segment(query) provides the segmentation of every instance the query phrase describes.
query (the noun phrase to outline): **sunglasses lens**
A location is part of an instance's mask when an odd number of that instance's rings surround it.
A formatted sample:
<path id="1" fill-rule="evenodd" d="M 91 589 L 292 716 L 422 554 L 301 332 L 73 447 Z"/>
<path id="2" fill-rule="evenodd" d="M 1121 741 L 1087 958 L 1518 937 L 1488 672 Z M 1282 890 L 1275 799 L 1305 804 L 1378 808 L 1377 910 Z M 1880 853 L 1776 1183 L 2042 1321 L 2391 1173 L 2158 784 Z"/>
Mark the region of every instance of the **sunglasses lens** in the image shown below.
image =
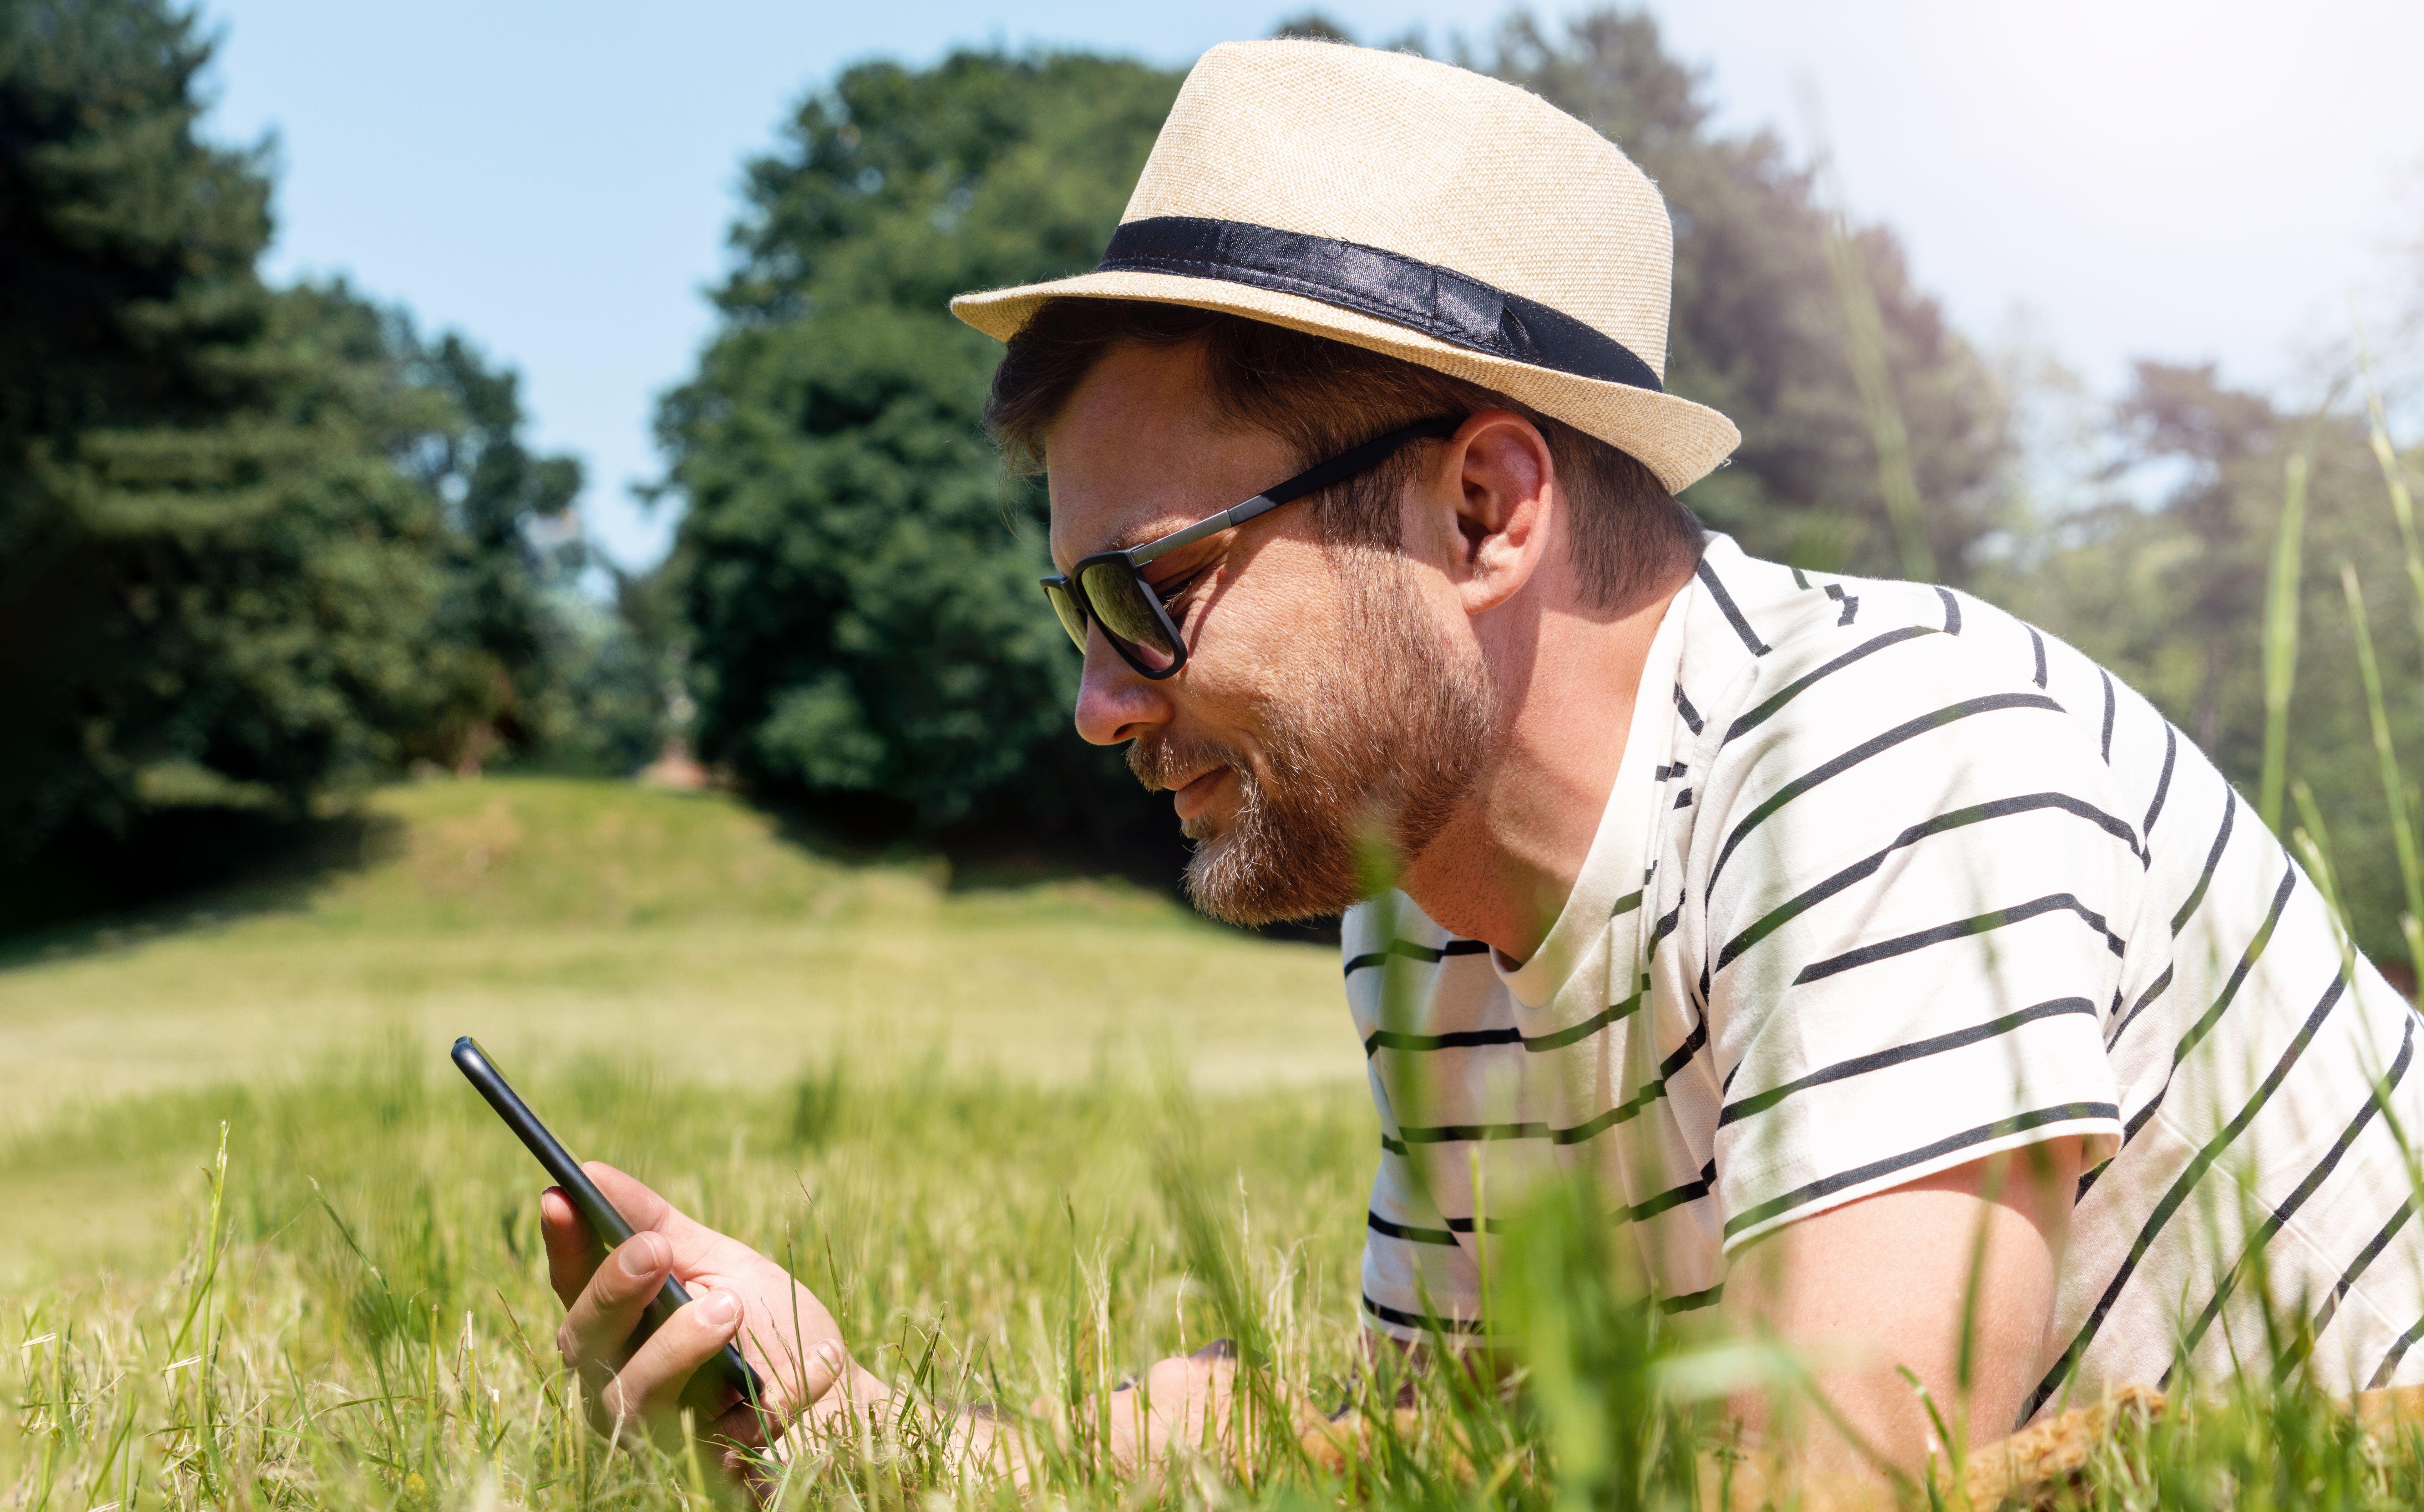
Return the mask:
<path id="1" fill-rule="evenodd" d="M 1080 579 L 1084 593 L 1106 634 L 1118 643 L 1143 667 L 1157 672 L 1175 663 L 1178 650 L 1163 628 L 1157 606 L 1134 569 L 1122 564 L 1105 563 L 1084 568 Z"/>
<path id="2" fill-rule="evenodd" d="M 1057 616 L 1073 642 L 1081 652 L 1086 648 L 1087 616 L 1064 580 L 1052 579 L 1043 581 L 1043 588 Z"/>

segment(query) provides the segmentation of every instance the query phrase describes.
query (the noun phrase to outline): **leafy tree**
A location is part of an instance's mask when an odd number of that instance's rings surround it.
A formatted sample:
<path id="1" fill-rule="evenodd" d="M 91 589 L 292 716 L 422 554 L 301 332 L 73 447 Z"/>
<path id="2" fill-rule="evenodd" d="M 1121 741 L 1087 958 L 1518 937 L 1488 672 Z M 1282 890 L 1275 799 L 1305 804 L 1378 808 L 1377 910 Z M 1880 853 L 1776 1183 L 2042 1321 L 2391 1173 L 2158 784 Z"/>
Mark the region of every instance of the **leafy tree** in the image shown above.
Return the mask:
<path id="1" fill-rule="evenodd" d="M 2363 947 L 2379 961 L 2407 957 L 2395 921 L 2404 906 L 2341 572 L 2343 563 L 2355 571 L 2385 686 L 2385 710 L 2397 747 L 2413 768 L 2424 749 L 2424 653 L 2389 498 L 2359 422 L 2344 414 L 2287 415 L 2263 396 L 2226 386 L 2213 366 L 2141 362 L 2109 425 L 2117 468 L 2174 479 L 2162 501 L 2151 510 L 2121 499 L 2060 517 L 2028 535 L 2023 552 L 1981 584 L 1991 597 L 2077 645 L 2145 694 L 2252 796 L 2262 768 L 2264 596 L 2292 455 L 2304 455 L 2308 469 L 2297 672 L 2289 722 L 2288 772 L 2308 784 L 2334 839 L 2334 861 Z"/>
<path id="2" fill-rule="evenodd" d="M 410 741 L 416 754 L 460 769 L 475 770 L 497 754 L 535 751 L 570 738 L 578 717 L 566 704 L 560 663 L 577 654 L 577 636 L 563 617 L 571 605 L 550 604 L 548 585 L 576 574 L 586 561 L 572 508 L 583 484 L 582 465 L 572 456 L 534 456 L 523 443 L 518 374 L 490 368 L 464 337 L 451 332 L 426 347 L 406 326 L 398 331 L 399 356 L 414 382 L 448 403 L 450 423 L 426 435 L 404 459 L 445 507 L 444 585 L 433 630 L 444 652 L 434 671 L 440 680 L 439 704 Z M 545 530 L 553 543 L 542 548 L 534 534 Z"/>
<path id="3" fill-rule="evenodd" d="M 729 764 L 764 789 L 836 800 L 880 821 L 934 830 L 995 820 L 1102 836 L 1127 831 L 1147 810 L 1115 758 L 1084 748 L 1065 728 L 1077 664 L 1033 583 L 1046 566 L 1041 489 L 1006 476 L 977 424 L 998 346 L 949 315 L 947 300 L 961 290 L 1057 276 L 1092 265 L 1174 93 L 1177 76 L 1126 62 L 1079 56 L 958 54 L 922 73 L 882 63 L 854 67 L 796 113 L 786 150 L 749 167 L 750 214 L 735 231 L 741 264 L 716 297 L 726 324 L 693 380 L 666 399 L 659 423 L 687 507 L 676 551 L 677 586 L 694 639 L 691 670 L 702 755 Z"/>
<path id="4" fill-rule="evenodd" d="M 855 66 L 799 108 L 781 150 L 751 165 L 735 271 L 718 295 L 723 331 L 659 416 L 672 489 L 687 501 L 674 570 L 691 629 L 700 747 L 758 788 L 933 832 L 986 820 L 1067 830 L 1169 826 L 1107 758 L 1082 749 L 1065 725 L 1076 665 L 1031 581 L 1045 565 L 1040 492 L 1003 477 L 977 428 L 997 346 L 948 316 L 951 294 L 1083 271 L 1099 257 L 1181 76 L 1096 56 L 961 52 L 923 72 L 883 62 Z M 1652 23 L 1606 11 L 1581 20 L 1559 41 L 1519 17 L 1481 62 L 1607 131 L 1662 182 L 1680 231 L 1671 386 L 1727 409 L 1746 434 L 1740 458 L 1688 496 L 1705 517 L 1760 549 L 1814 565 L 1891 570 L 1874 455 L 1843 353 L 1844 319 L 1827 269 L 1811 186 L 1771 137 L 1715 138 L 1692 74 L 1665 56 Z M 1983 369 L 1908 279 L 1889 234 L 1862 234 L 1939 559 L 1954 565 L 1995 517 L 2003 412 Z M 1311 12 L 1285 24 L 1289 35 L 1343 37 L 1335 24 Z"/>
<path id="5" fill-rule="evenodd" d="M 683 640 L 662 566 L 636 574 L 605 563 L 613 592 L 605 602 L 560 581 L 546 596 L 547 707 L 544 739 L 528 758 L 549 770 L 614 776 L 630 775 L 663 754 L 668 739 L 682 732 L 686 696 L 682 691 Z"/>
<path id="6" fill-rule="evenodd" d="M 1809 168 L 1794 165 L 1773 133 L 1726 138 L 1710 133 L 1700 76 L 1666 55 L 1651 17 L 1602 9 L 1572 20 L 1560 40 L 1521 12 L 1504 24 L 1488 56 L 1466 60 L 1533 90 L 1618 142 L 1661 187 L 1675 227 L 1675 280 L 1666 376 L 1669 389 L 1726 412 L 1744 433 L 1732 463 L 1687 492 L 1688 502 L 1714 527 L 1734 533 L 1748 550 L 1805 565 L 1899 578 L 1871 433 L 1850 376 L 1845 317 L 1825 260 L 1827 221 Z M 1885 227 L 1868 227 L 1854 239 L 1884 319 L 1888 360 L 1938 572 L 1958 581 L 1978 539 L 2001 520 L 2001 477 L 2009 449 L 2005 407 L 1989 374 L 1932 300 L 1911 285 L 1899 243 Z"/>
<path id="7" fill-rule="evenodd" d="M 460 743 L 465 687 L 474 688 L 491 720 L 530 707 L 545 663 L 526 524 L 568 503 L 578 470 L 521 451 L 512 376 L 492 372 L 454 337 L 424 349 L 404 319 L 335 284 L 273 291 L 256 272 L 271 230 L 261 155 L 200 139 L 196 78 L 211 53 L 191 18 L 160 0 L 0 0 L 0 864 L 126 832 L 165 804 L 229 801 L 298 815 L 326 785 Z M 508 739 L 534 739 L 535 727 L 501 725 Z"/>

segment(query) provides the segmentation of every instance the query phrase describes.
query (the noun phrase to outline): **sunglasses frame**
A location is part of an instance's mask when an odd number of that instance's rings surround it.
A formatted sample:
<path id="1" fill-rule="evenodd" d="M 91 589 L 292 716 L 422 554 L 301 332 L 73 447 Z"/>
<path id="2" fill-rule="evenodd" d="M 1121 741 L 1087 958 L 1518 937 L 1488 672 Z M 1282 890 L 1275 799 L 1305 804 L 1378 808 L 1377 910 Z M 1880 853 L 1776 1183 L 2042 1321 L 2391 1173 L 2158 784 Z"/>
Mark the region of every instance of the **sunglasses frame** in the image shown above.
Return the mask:
<path id="1" fill-rule="evenodd" d="M 1082 653 L 1086 648 L 1083 629 L 1072 629 L 1060 613 L 1056 589 L 1077 610 L 1086 625 L 1103 629 L 1104 639 L 1134 671 L 1149 680 L 1160 680 L 1178 674 L 1188 659 L 1188 644 L 1169 613 L 1161 594 L 1143 579 L 1142 567 L 1156 558 L 1373 469 L 1416 439 L 1448 439 L 1463 425 L 1463 418 L 1433 417 L 1388 433 L 1318 464 L 1235 506 L 1138 547 L 1092 554 L 1076 563 L 1069 573 L 1045 576 L 1039 581 L 1062 625 Z M 1128 644 L 1110 632 L 1081 583 L 1089 568 L 1109 565 L 1124 566 L 1173 651 L 1170 665 L 1157 669 L 1143 664 Z"/>

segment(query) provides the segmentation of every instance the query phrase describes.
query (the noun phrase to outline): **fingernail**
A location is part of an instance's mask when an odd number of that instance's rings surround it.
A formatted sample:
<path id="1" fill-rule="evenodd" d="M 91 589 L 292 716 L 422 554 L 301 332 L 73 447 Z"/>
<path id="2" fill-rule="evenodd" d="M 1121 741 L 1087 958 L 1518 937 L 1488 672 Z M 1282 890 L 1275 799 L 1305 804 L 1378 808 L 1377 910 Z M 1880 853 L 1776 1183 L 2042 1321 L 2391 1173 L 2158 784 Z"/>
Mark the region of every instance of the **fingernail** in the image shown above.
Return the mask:
<path id="1" fill-rule="evenodd" d="M 700 1316 L 708 1325 L 717 1328 L 728 1327 L 738 1321 L 741 1312 L 741 1303 L 734 1294 L 718 1292 L 702 1298 L 700 1304 Z"/>
<path id="2" fill-rule="evenodd" d="M 838 1377 L 842 1373 L 844 1361 L 844 1351 L 839 1344 L 828 1341 L 818 1345 L 812 1352 L 811 1362 L 829 1376 Z"/>
<path id="3" fill-rule="evenodd" d="M 627 1274 L 634 1279 L 644 1279 L 655 1273 L 661 1266 L 658 1242 L 652 1234 L 641 1233 L 624 1246 L 619 1256 L 620 1265 Z"/>

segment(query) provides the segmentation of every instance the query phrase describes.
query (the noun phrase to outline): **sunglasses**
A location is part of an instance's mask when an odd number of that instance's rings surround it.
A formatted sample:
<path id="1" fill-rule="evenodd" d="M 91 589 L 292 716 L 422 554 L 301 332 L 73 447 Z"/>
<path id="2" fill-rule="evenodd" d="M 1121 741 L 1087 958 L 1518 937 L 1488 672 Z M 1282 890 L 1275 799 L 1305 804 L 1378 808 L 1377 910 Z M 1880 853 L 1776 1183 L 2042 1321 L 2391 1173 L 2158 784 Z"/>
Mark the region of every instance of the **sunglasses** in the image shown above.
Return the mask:
<path id="1" fill-rule="evenodd" d="M 1156 680 L 1175 675 L 1187 662 L 1188 648 L 1163 597 L 1143 577 L 1142 567 L 1162 555 L 1371 470 L 1416 439 L 1448 439 L 1462 425 L 1460 419 L 1434 418 L 1388 433 L 1319 464 L 1239 504 L 1137 548 L 1095 553 L 1079 561 L 1069 574 L 1042 578 L 1043 589 L 1065 630 L 1082 653 L 1086 648 L 1089 623 L 1099 626 L 1110 645 L 1140 676 Z"/>

